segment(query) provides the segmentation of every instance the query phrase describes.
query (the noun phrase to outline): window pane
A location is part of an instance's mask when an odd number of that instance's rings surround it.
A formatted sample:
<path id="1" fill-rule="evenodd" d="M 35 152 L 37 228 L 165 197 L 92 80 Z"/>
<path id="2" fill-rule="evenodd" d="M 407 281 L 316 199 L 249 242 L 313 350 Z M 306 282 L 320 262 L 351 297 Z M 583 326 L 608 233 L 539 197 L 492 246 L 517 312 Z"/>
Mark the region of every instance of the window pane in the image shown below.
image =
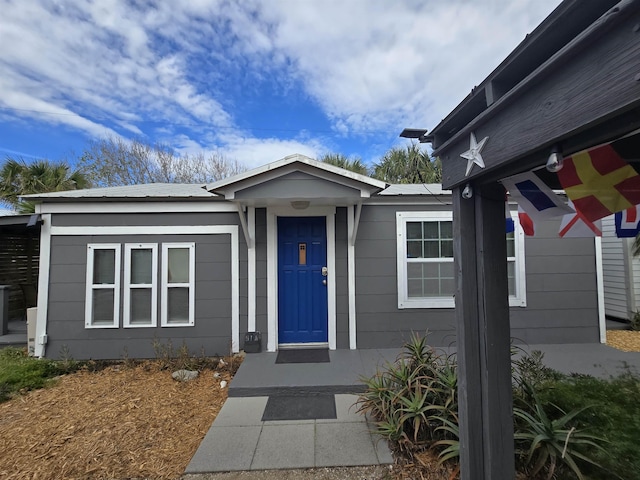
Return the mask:
<path id="1" fill-rule="evenodd" d="M 422 286 L 422 279 L 412 279 L 408 281 L 408 297 L 424 297 Z"/>
<path id="2" fill-rule="evenodd" d="M 440 242 L 431 240 L 432 241 L 424 240 L 424 258 L 440 258 L 439 243 Z"/>
<path id="3" fill-rule="evenodd" d="M 441 257 L 446 258 L 453 258 L 453 241 L 451 240 L 443 240 L 441 243 Z"/>
<path id="4" fill-rule="evenodd" d="M 175 287 L 173 288 L 169 288 L 167 294 L 168 305 L 167 318 L 168 323 L 189 323 L 189 287 Z"/>
<path id="5" fill-rule="evenodd" d="M 449 278 L 453 279 L 454 277 L 454 263 L 452 262 L 444 262 L 439 264 L 438 263 L 441 277 Z"/>
<path id="6" fill-rule="evenodd" d="M 420 241 L 407 241 L 407 257 L 410 258 L 421 258 L 422 256 L 422 242 Z"/>
<path id="7" fill-rule="evenodd" d="M 515 255 L 515 243 L 514 234 L 515 233 L 511 232 L 507 234 L 507 257 L 514 257 Z"/>
<path id="8" fill-rule="evenodd" d="M 452 279 L 447 278 L 443 278 L 441 281 L 441 295 L 444 296 L 453 296 L 455 292 L 455 281 Z"/>
<path id="9" fill-rule="evenodd" d="M 409 279 L 416 278 L 420 278 L 420 280 L 423 276 L 423 264 L 419 263 L 408 263 L 407 266 L 407 276 Z"/>
<path id="10" fill-rule="evenodd" d="M 510 296 L 516 296 L 515 270 L 515 262 L 511 261 L 507 261 L 508 284 L 508 291 Z"/>
<path id="11" fill-rule="evenodd" d="M 149 284 L 153 283 L 152 276 L 152 249 L 131 249 L 131 284 Z"/>
<path id="12" fill-rule="evenodd" d="M 424 295 L 426 297 L 436 297 L 440 296 L 440 283 L 438 279 L 426 279 L 424 282 L 424 286 L 425 290 Z"/>
<path id="13" fill-rule="evenodd" d="M 93 325 L 107 324 L 111 325 L 114 321 L 114 290 L 107 288 L 105 289 L 94 289 L 92 293 L 92 299 L 93 303 L 92 308 L 92 317 L 91 321 Z"/>
<path id="14" fill-rule="evenodd" d="M 422 237 L 422 223 L 420 222 L 407 222 L 407 239 L 421 239 Z"/>
<path id="15" fill-rule="evenodd" d="M 115 282 L 115 250 L 111 249 L 94 249 L 93 255 L 94 259 L 93 278 L 93 285 L 102 284 L 108 284 L 113 285 Z"/>
<path id="16" fill-rule="evenodd" d="M 435 239 L 439 238 L 439 232 L 438 223 L 440 222 L 424 222 L 424 238 L 427 239 Z"/>
<path id="17" fill-rule="evenodd" d="M 170 248 L 168 251 L 168 283 L 189 283 L 189 260 L 190 248 Z"/>
<path id="18" fill-rule="evenodd" d="M 452 222 L 440 222 L 440 238 L 445 239 L 452 239 L 453 237 L 452 226 Z"/>
<path id="19" fill-rule="evenodd" d="M 131 289 L 130 324 L 151 324 L 151 313 L 152 309 L 151 300 L 151 289 L 147 288 L 138 288 L 134 289 Z"/>

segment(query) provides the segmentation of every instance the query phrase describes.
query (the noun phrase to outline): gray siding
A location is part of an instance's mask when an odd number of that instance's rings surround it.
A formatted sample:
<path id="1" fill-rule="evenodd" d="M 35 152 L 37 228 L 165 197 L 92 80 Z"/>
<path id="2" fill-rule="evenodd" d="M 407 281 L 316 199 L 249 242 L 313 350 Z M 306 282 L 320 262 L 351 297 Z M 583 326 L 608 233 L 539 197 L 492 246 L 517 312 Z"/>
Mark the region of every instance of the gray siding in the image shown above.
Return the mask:
<path id="1" fill-rule="evenodd" d="M 336 270 L 335 274 L 336 288 L 336 344 L 337 348 L 349 349 L 349 330 L 348 307 L 349 303 L 348 280 L 348 257 L 347 244 L 348 240 L 347 223 L 347 208 L 337 208 L 335 217 L 336 231 Z"/>
<path id="2" fill-rule="evenodd" d="M 52 236 L 51 249 L 46 356 L 57 359 L 65 350 L 75 359 L 120 358 L 124 356 L 135 358 L 151 358 L 155 356 L 154 344 L 172 345 L 176 350 L 184 343 L 194 355 L 229 354 L 231 342 L 231 234 L 203 235 L 177 235 L 164 235 Z M 85 308 L 87 243 L 118 243 L 122 245 L 121 278 L 123 278 L 124 244 L 141 241 L 158 244 L 158 326 L 145 328 L 123 328 L 122 313 L 123 286 L 120 292 L 120 327 L 116 329 L 85 329 Z M 191 327 L 160 327 L 160 277 L 162 269 L 161 245 L 168 242 L 195 242 L 196 267 L 195 284 L 195 325 Z M 151 218 L 145 215 L 79 215 L 53 215 L 53 225 L 167 225 L 169 219 L 180 225 L 207 225 L 215 218 L 233 225 L 239 224 L 237 214 L 193 214 L 180 214 Z M 247 253 L 241 229 L 239 235 L 240 325 L 246 330 L 247 296 Z"/>
<path id="3" fill-rule="evenodd" d="M 511 335 L 516 342 L 535 343 L 597 342 L 599 337 L 594 239 L 558 239 L 558 222 L 536 225 L 536 236 L 525 239 L 527 307 L 511 307 Z M 455 328 L 454 309 L 397 309 L 396 246 L 396 211 L 449 210 L 446 205 L 436 207 L 414 206 L 363 206 L 356 247 L 357 297 L 357 335 L 359 348 L 380 348 L 397 346 L 410 337 L 412 331 L 423 333 L 428 330 L 430 343 L 436 346 L 448 346 L 455 343 Z"/>
<path id="4" fill-rule="evenodd" d="M 360 190 L 352 188 L 316 177 L 302 172 L 295 172 L 283 176 L 239 191 L 235 193 L 235 197 L 239 199 L 264 198 L 273 198 L 290 199 L 303 198 L 307 199 L 320 198 L 359 198 L 361 194 Z"/>

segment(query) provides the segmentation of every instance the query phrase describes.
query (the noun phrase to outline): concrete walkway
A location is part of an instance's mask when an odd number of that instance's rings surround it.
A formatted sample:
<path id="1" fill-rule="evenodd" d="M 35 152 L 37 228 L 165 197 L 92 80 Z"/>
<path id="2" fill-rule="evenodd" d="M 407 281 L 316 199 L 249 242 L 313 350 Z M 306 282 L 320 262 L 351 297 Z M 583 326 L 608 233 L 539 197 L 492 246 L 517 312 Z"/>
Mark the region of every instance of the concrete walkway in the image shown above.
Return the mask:
<path id="1" fill-rule="evenodd" d="M 353 405 L 357 399 L 357 393 L 365 390 L 360 378 L 372 376 L 379 368 L 398 357 L 399 349 L 376 350 L 342 350 L 330 351 L 330 363 L 298 364 L 275 364 L 276 353 L 248 354 L 230 385 L 229 397 L 187 468 L 186 474 L 248 470 L 258 470 L 389 464 L 394 461 L 385 441 L 370 433 L 372 426 L 363 415 L 357 414 Z M 626 353 L 601 344 L 564 344 L 560 345 L 531 345 L 523 347 L 524 351 L 541 350 L 544 354 L 544 364 L 566 374 L 577 373 L 606 378 L 628 371 L 640 374 L 640 353 Z M 337 418 L 288 421 L 261 421 L 269 396 L 288 395 L 310 395 L 334 393 Z M 441 349 L 442 353 L 450 353 L 454 349 Z"/>
<path id="2" fill-rule="evenodd" d="M 363 415 L 356 413 L 357 392 L 365 390 L 360 377 L 373 375 L 377 365 L 383 365 L 386 360 L 394 360 L 400 350 L 338 350 L 330 352 L 330 362 L 307 364 L 275 364 L 277 353 L 248 354 L 230 385 L 229 396 L 186 470 L 185 474 L 231 471 L 374 465 L 394 463 L 386 441 L 371 433 L 373 427 Z M 336 419 L 261 421 L 269 396 L 288 395 L 312 395 L 316 393 L 334 394 L 336 413 Z"/>
<path id="3" fill-rule="evenodd" d="M 257 470 L 372 465 L 393 463 L 393 459 L 386 443 L 370 433 L 371 427 L 362 415 L 355 413 L 354 403 L 357 399 L 357 395 L 345 394 L 335 394 L 337 419 L 284 421 L 261 421 L 268 397 L 228 398 L 214 423 L 185 471 L 186 474 L 244 470 Z"/>

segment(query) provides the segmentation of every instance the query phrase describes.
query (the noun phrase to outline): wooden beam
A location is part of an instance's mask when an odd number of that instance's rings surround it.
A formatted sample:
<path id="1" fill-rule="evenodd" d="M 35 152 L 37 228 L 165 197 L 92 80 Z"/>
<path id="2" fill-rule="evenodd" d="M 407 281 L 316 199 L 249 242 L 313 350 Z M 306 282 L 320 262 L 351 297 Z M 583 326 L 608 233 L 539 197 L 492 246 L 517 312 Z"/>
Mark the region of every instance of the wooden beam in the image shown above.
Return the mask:
<path id="1" fill-rule="evenodd" d="M 456 311 L 459 388 L 460 454 L 462 480 L 482 480 L 515 478 L 511 382 L 510 339 L 504 209 L 504 189 L 499 183 L 476 185 L 471 199 L 462 199 L 460 187 L 453 190 L 454 221 L 454 251 L 456 279 Z"/>
<path id="2" fill-rule="evenodd" d="M 640 0 L 623 0 L 617 7 L 606 14 L 567 46 L 552 57 L 513 89 L 497 100 L 493 105 L 467 124 L 463 129 L 434 152 L 443 162 L 443 188 L 451 188 L 469 180 L 482 177 L 542 147 L 571 136 L 640 106 L 640 27 Z M 483 171 L 475 167 L 469 177 L 465 177 L 466 161 L 458 155 L 469 149 L 469 134 L 473 131 L 478 139 L 490 137 L 482 152 L 486 167 Z"/>

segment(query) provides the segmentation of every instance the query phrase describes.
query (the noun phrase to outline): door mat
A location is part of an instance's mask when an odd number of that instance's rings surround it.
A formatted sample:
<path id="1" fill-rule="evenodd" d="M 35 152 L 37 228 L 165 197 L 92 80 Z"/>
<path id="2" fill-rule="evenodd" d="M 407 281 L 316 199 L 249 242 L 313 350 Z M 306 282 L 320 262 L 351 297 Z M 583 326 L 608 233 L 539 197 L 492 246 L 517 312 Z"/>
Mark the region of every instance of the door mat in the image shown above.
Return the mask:
<path id="1" fill-rule="evenodd" d="M 320 394 L 322 395 L 272 396 L 269 397 L 262 417 L 262 421 L 288 420 L 332 419 L 336 419 L 336 411 L 334 395 Z"/>
<path id="2" fill-rule="evenodd" d="M 285 349 L 280 351 L 279 349 L 275 364 L 290 363 L 325 363 L 330 362 L 329 353 L 329 349 Z"/>

